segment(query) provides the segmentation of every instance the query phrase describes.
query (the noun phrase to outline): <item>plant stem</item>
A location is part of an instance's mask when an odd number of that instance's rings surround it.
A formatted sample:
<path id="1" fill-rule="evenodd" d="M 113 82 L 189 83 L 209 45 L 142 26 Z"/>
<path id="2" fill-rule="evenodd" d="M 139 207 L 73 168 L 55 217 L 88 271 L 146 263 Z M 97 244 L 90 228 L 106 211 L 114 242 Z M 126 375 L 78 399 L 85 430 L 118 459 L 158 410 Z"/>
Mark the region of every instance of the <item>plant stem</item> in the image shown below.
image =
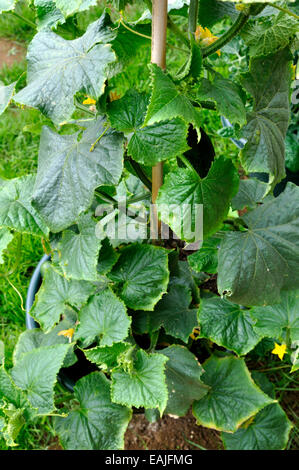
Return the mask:
<path id="1" fill-rule="evenodd" d="M 225 45 L 231 41 L 231 39 L 237 35 L 247 22 L 250 16 L 249 14 L 245 14 L 241 12 L 235 22 L 228 31 L 212 44 L 202 49 L 202 54 L 203 58 L 205 58 L 214 53 Z"/>
<path id="2" fill-rule="evenodd" d="M 75 104 L 76 108 L 87 113 L 92 116 L 95 117 L 95 113 L 91 111 L 83 105 L 76 100 L 75 99 Z"/>
<path id="3" fill-rule="evenodd" d="M 198 17 L 199 1 L 197 0 L 190 0 L 189 12 L 188 23 L 189 31 L 191 35 L 194 35 L 197 25 Z"/>
<path id="4" fill-rule="evenodd" d="M 12 15 L 21 20 L 31 27 L 35 29 L 36 29 L 36 24 L 34 23 L 30 20 L 17 13 L 14 11 L 9 11 L 8 13 L 12 14 Z"/>
<path id="5" fill-rule="evenodd" d="M 91 146 L 89 151 L 91 152 L 95 150 L 94 149 L 97 144 L 105 134 L 108 130 L 111 127 L 107 126 L 102 133 Z"/>
<path id="6" fill-rule="evenodd" d="M 194 173 L 198 179 L 200 178 L 199 175 L 195 169 L 189 161 L 184 155 L 179 155 L 180 160 L 184 163 L 184 165 Z"/>
<path id="7" fill-rule="evenodd" d="M 133 169 L 139 178 L 146 187 L 151 191 L 152 189 L 152 183 L 144 172 L 140 165 L 130 157 L 129 156 L 128 160 Z"/>
<path id="8" fill-rule="evenodd" d="M 299 20 L 299 16 L 293 12 L 287 9 L 275 4 L 271 4 L 271 7 L 275 8 L 287 14 L 287 15 L 295 17 L 298 21 Z"/>

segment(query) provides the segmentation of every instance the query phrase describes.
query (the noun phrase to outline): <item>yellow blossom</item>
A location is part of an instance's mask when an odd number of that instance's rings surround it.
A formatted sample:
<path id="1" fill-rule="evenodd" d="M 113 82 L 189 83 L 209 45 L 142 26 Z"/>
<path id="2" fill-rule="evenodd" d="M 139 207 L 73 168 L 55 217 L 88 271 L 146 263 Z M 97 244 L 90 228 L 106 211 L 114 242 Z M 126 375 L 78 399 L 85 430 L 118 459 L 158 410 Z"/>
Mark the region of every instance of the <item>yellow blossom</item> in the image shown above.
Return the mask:
<path id="1" fill-rule="evenodd" d="M 61 330 L 58 334 L 58 336 L 64 336 L 68 338 L 70 343 L 74 334 L 74 328 L 71 328 L 66 330 Z"/>
<path id="2" fill-rule="evenodd" d="M 285 344 L 280 345 L 276 343 L 275 342 L 275 347 L 272 351 L 272 354 L 276 354 L 282 361 L 283 359 L 283 358 L 286 353 L 287 345 Z"/>
<path id="3" fill-rule="evenodd" d="M 87 97 L 83 102 L 84 105 L 94 105 L 96 104 L 96 100 L 93 99 L 89 97 Z"/>
<path id="4" fill-rule="evenodd" d="M 200 332 L 200 328 L 198 327 L 194 327 L 194 328 L 191 334 L 190 333 L 190 338 L 194 340 L 197 340 L 199 338 Z"/>
<path id="5" fill-rule="evenodd" d="M 110 101 L 114 101 L 120 99 L 121 95 L 120 95 L 115 91 L 111 91 L 109 95 L 110 99 Z"/>
<path id="6" fill-rule="evenodd" d="M 212 32 L 206 27 L 205 28 L 199 25 L 196 30 L 195 34 L 195 38 L 197 42 L 199 42 L 200 45 L 205 47 L 210 45 L 214 43 L 218 38 L 217 36 L 214 36 Z M 215 52 L 220 56 L 221 55 L 221 51 L 219 50 Z"/>

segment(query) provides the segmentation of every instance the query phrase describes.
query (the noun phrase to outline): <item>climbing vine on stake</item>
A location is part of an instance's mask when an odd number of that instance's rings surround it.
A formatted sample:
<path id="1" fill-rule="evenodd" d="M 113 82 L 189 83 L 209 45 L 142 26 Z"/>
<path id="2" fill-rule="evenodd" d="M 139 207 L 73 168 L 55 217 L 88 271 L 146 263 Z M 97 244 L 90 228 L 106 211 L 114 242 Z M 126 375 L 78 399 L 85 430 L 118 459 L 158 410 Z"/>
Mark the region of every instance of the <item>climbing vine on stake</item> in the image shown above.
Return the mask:
<path id="1" fill-rule="evenodd" d="M 78 30 L 78 16 L 97 2 L 53 1 L 50 8 L 37 0 L 31 3 L 36 9 L 36 34 L 28 48 L 27 84 L 21 90 L 17 82 L 0 85 L 0 115 L 17 105 L 34 107 L 54 123 L 41 131 L 37 173 L 0 182 L 0 264 L 5 261 L 7 247 L 15 236 L 21 246 L 23 233 L 40 239 L 51 255 L 51 262 L 44 266 L 42 283 L 30 312 L 40 328 L 22 332 L 15 348 L 13 369 L 7 369 L 2 349 L 0 356 L 0 434 L 10 447 L 18 445 L 18 435 L 24 423 L 38 416 L 55 415 L 54 427 L 64 449 L 123 449 L 124 435 L 134 410 L 183 416 L 191 409 L 198 424 L 220 431 L 226 449 L 284 449 L 292 426 L 262 374 L 250 373 L 246 361 L 266 338 L 273 341 L 273 353 L 284 359 L 293 373 L 298 370 L 299 319 L 298 300 L 299 278 L 299 187 L 289 182 L 279 196 L 275 187 L 285 176 L 285 143 L 290 121 L 290 94 L 298 21 L 296 13 L 271 1 L 263 3 L 250 0 L 240 4 L 215 0 L 211 9 L 205 1 L 175 2 L 175 6 L 166 0 L 144 1 L 145 14 L 137 23 L 131 22 L 126 6 L 135 0 L 112 2 L 119 15 L 114 24 L 107 9 L 82 32 Z M 206 127 L 204 111 L 220 115 L 232 121 L 231 136 L 246 139 L 246 144 L 234 162 L 214 144 L 215 135 Z M 58 372 L 78 362 L 83 355 L 96 369 L 91 374 L 83 370 L 73 387 L 73 400 L 58 411 L 55 390 Z M 139 63 L 147 79 L 130 90 L 125 77 L 131 76 L 135 60 L 151 47 L 151 64 Z M 240 70 L 224 69 L 232 60 L 225 47 L 238 38 Z M 225 19 L 226 32 L 219 38 L 207 28 Z M 14 14 L 15 1 L 0 1 L 0 14 Z M 206 294 L 204 282 L 218 276 L 218 283 Z M 263 183 L 251 177 L 251 173 L 268 173 L 268 180 Z M 169 47 L 173 58 L 165 70 Z M 71 23 L 73 37 L 63 34 Z M 194 229 L 202 219 L 201 234 Z M 240 174 L 247 176 L 240 184 Z"/>

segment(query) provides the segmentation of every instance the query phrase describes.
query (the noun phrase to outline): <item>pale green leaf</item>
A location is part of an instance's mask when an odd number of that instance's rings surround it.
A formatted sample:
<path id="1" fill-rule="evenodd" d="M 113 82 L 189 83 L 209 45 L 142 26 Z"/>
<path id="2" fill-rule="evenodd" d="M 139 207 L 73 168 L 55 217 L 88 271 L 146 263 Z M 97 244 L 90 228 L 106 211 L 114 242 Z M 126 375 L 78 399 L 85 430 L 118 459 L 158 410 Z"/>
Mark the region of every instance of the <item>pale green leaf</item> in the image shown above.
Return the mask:
<path id="1" fill-rule="evenodd" d="M 84 281 L 67 280 L 61 276 L 51 267 L 48 268 L 45 273 L 42 285 L 38 292 L 34 304 L 30 313 L 41 326 L 45 332 L 51 330 L 54 325 L 59 322 L 60 316 L 66 313 L 69 305 L 79 308 L 85 303 L 86 303 L 89 296 L 94 292 L 95 288 L 91 283 Z"/>
<path id="2" fill-rule="evenodd" d="M 15 88 L 17 82 L 15 82 L 9 85 L 5 86 L 0 82 L 0 115 L 3 113 L 8 106 L 13 96 L 15 89 Z"/>
<path id="3" fill-rule="evenodd" d="M 67 450 L 115 450 L 124 448 L 124 434 L 131 417 L 131 411 L 127 408 L 111 402 L 110 393 L 110 381 L 101 373 L 95 372 L 84 377 L 77 382 L 74 389 L 74 398 L 79 401 L 79 405 L 76 409 L 72 410 L 67 418 L 56 418 L 55 423 L 55 428 L 58 434 L 63 447 Z"/>
<path id="4" fill-rule="evenodd" d="M 153 310 L 155 305 L 166 291 L 169 279 L 168 264 L 168 253 L 164 248 L 156 247 L 152 245 L 143 245 L 136 243 L 122 249 L 119 259 L 108 276 L 111 280 L 115 282 L 118 294 L 127 306 L 135 310 Z"/>
<path id="5" fill-rule="evenodd" d="M 245 43 L 250 49 L 250 56 L 265 56 L 276 52 L 281 49 L 285 48 L 290 42 L 292 37 L 299 32 L 299 22 L 293 17 L 280 12 L 278 15 L 269 21 L 260 22 L 253 24 L 247 24 L 243 30 L 241 35 Z"/>
<path id="6" fill-rule="evenodd" d="M 0 13 L 7 11 L 13 10 L 15 6 L 16 2 L 16 0 L 0 0 Z"/>
<path id="7" fill-rule="evenodd" d="M 127 370 L 119 368 L 114 370 L 112 374 L 112 382 L 111 395 L 114 402 L 129 406 L 149 408 L 158 408 L 162 414 L 166 406 L 168 397 L 167 388 L 165 380 L 165 364 L 169 358 L 158 353 L 148 354 L 142 350 L 137 350 L 136 357 L 132 369 Z"/>
<path id="8" fill-rule="evenodd" d="M 84 11 L 97 4 L 97 0 L 54 0 L 56 5 L 66 17 L 74 14 L 75 13 L 79 12 Z"/>
<path id="9" fill-rule="evenodd" d="M 90 349 L 84 350 L 84 354 L 88 360 L 96 364 L 100 367 L 104 369 L 109 368 L 107 369 L 112 369 L 117 367 L 120 356 L 128 351 L 132 347 L 130 343 L 120 342 L 121 343 L 116 343 L 111 346 L 98 346 Z"/>
<path id="10" fill-rule="evenodd" d="M 65 19 L 61 11 L 57 8 L 54 0 L 34 0 L 34 5 L 36 9 L 37 23 L 37 27 L 38 31 L 42 31 L 49 30 L 56 28 L 60 24 L 65 23 Z"/>
<path id="11" fill-rule="evenodd" d="M 201 400 L 197 401 L 193 404 L 193 412 L 198 424 L 206 427 L 229 432 L 235 432 L 239 426 L 267 405 L 274 402 L 256 386 L 251 377 L 243 359 L 239 359 L 233 356 L 219 358 L 215 356 L 211 356 L 203 365 L 205 372 L 200 379 L 211 388 Z"/>
<path id="12" fill-rule="evenodd" d="M 0 264 L 3 264 L 4 262 L 3 253 L 6 249 L 13 238 L 13 234 L 7 229 L 6 228 L 2 228 L 1 230 L 0 228 Z"/>
<path id="13" fill-rule="evenodd" d="M 13 368 L 11 373 L 14 381 L 19 388 L 23 390 L 26 396 L 33 407 L 38 409 L 38 414 L 50 414 L 54 409 L 54 386 L 56 382 L 58 373 L 62 365 L 70 345 L 63 344 L 42 347 L 33 350 L 23 355 Z"/>
<path id="14" fill-rule="evenodd" d="M 52 32 L 41 32 L 36 35 L 29 46 L 27 58 L 28 62 L 27 80 L 29 84 L 14 97 L 16 102 L 40 109 L 46 115 L 58 124 L 70 118 L 75 109 L 74 96 L 78 91 L 83 91 L 94 98 L 98 98 L 103 93 L 107 76 L 107 66 L 115 60 L 115 55 L 108 43 L 114 36 L 109 27 L 109 17 L 104 13 L 100 19 L 90 24 L 85 34 L 81 37 L 72 41 L 66 40 Z"/>
<path id="15" fill-rule="evenodd" d="M 200 326 L 200 335 L 211 340 L 218 345 L 233 351 L 239 355 L 244 355 L 254 348 L 263 335 L 258 334 L 253 327 L 254 323 L 250 315 L 250 311 L 219 297 L 202 299 L 198 313 L 198 318 Z"/>
<path id="16" fill-rule="evenodd" d="M 184 416 L 188 411 L 194 400 L 199 400 L 207 393 L 208 387 L 200 380 L 203 370 L 195 356 L 186 348 L 178 345 L 173 345 L 159 352 L 169 358 L 165 367 L 166 381 L 168 389 L 168 400 L 165 413 L 178 416 Z"/>
<path id="17" fill-rule="evenodd" d="M 110 128 L 91 151 L 91 147 L 103 133 L 105 120 L 101 117 L 90 123 L 79 141 L 79 133 L 72 135 L 59 135 L 47 127 L 43 128 L 40 145 L 38 171 L 33 196 L 33 204 L 40 212 L 53 232 L 58 232 L 77 222 L 79 215 L 91 206 L 96 187 L 106 184 L 110 185 L 117 184 L 121 175 L 123 166 L 123 136 Z"/>
<path id="18" fill-rule="evenodd" d="M 128 335 L 128 331 L 131 321 L 127 315 L 125 306 L 109 288 L 96 294 L 89 302 L 86 306 L 82 308 L 79 314 L 79 325 L 75 334 L 75 338 L 83 341 L 84 345 L 88 346 L 97 338 L 102 346 L 110 346 L 125 339 Z"/>
<path id="19" fill-rule="evenodd" d="M 0 227 L 4 227 L 16 230 L 16 231 L 40 236 L 47 236 L 49 231 L 44 222 L 31 203 L 32 192 L 35 180 L 35 176 L 31 175 L 27 175 L 22 177 L 4 181 L 0 188 Z"/>
<path id="20" fill-rule="evenodd" d="M 218 290 L 221 295 L 225 295 L 232 301 L 245 305 L 266 305 L 279 301 L 281 288 L 295 289 L 299 287 L 298 267 L 299 257 L 298 231 L 299 225 L 299 188 L 291 183 L 288 183 L 284 192 L 278 197 L 273 199 L 245 215 L 243 219 L 248 227 L 247 231 L 233 232 L 227 232 L 222 240 L 219 253 L 218 268 Z"/>

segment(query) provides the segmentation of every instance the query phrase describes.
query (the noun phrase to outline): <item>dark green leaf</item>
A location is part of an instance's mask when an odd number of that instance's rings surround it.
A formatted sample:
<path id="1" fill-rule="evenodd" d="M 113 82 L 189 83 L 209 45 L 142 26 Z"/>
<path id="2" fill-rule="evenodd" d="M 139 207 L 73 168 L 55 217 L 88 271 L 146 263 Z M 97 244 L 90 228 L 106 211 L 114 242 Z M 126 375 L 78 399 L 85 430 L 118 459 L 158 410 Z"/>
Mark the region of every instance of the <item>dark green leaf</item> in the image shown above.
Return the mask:
<path id="1" fill-rule="evenodd" d="M 202 245 L 198 251 L 188 256 L 188 262 L 191 268 L 198 273 L 203 272 L 213 274 L 217 272 L 218 264 L 218 251 L 220 244 L 221 240 L 217 238 L 209 238 L 204 241 Z"/>
<path id="2" fill-rule="evenodd" d="M 253 209 L 257 207 L 258 203 L 261 203 L 265 194 L 267 190 L 267 184 L 256 179 L 248 179 L 244 180 L 240 180 L 239 190 L 235 197 L 232 200 L 232 210 L 241 210 L 245 208 Z"/>
<path id="3" fill-rule="evenodd" d="M 199 5 L 198 22 L 201 26 L 210 28 L 212 26 L 217 22 L 228 16 L 234 19 L 239 14 L 236 10 L 234 5 L 232 5 L 229 1 L 207 0 L 200 0 Z"/>

